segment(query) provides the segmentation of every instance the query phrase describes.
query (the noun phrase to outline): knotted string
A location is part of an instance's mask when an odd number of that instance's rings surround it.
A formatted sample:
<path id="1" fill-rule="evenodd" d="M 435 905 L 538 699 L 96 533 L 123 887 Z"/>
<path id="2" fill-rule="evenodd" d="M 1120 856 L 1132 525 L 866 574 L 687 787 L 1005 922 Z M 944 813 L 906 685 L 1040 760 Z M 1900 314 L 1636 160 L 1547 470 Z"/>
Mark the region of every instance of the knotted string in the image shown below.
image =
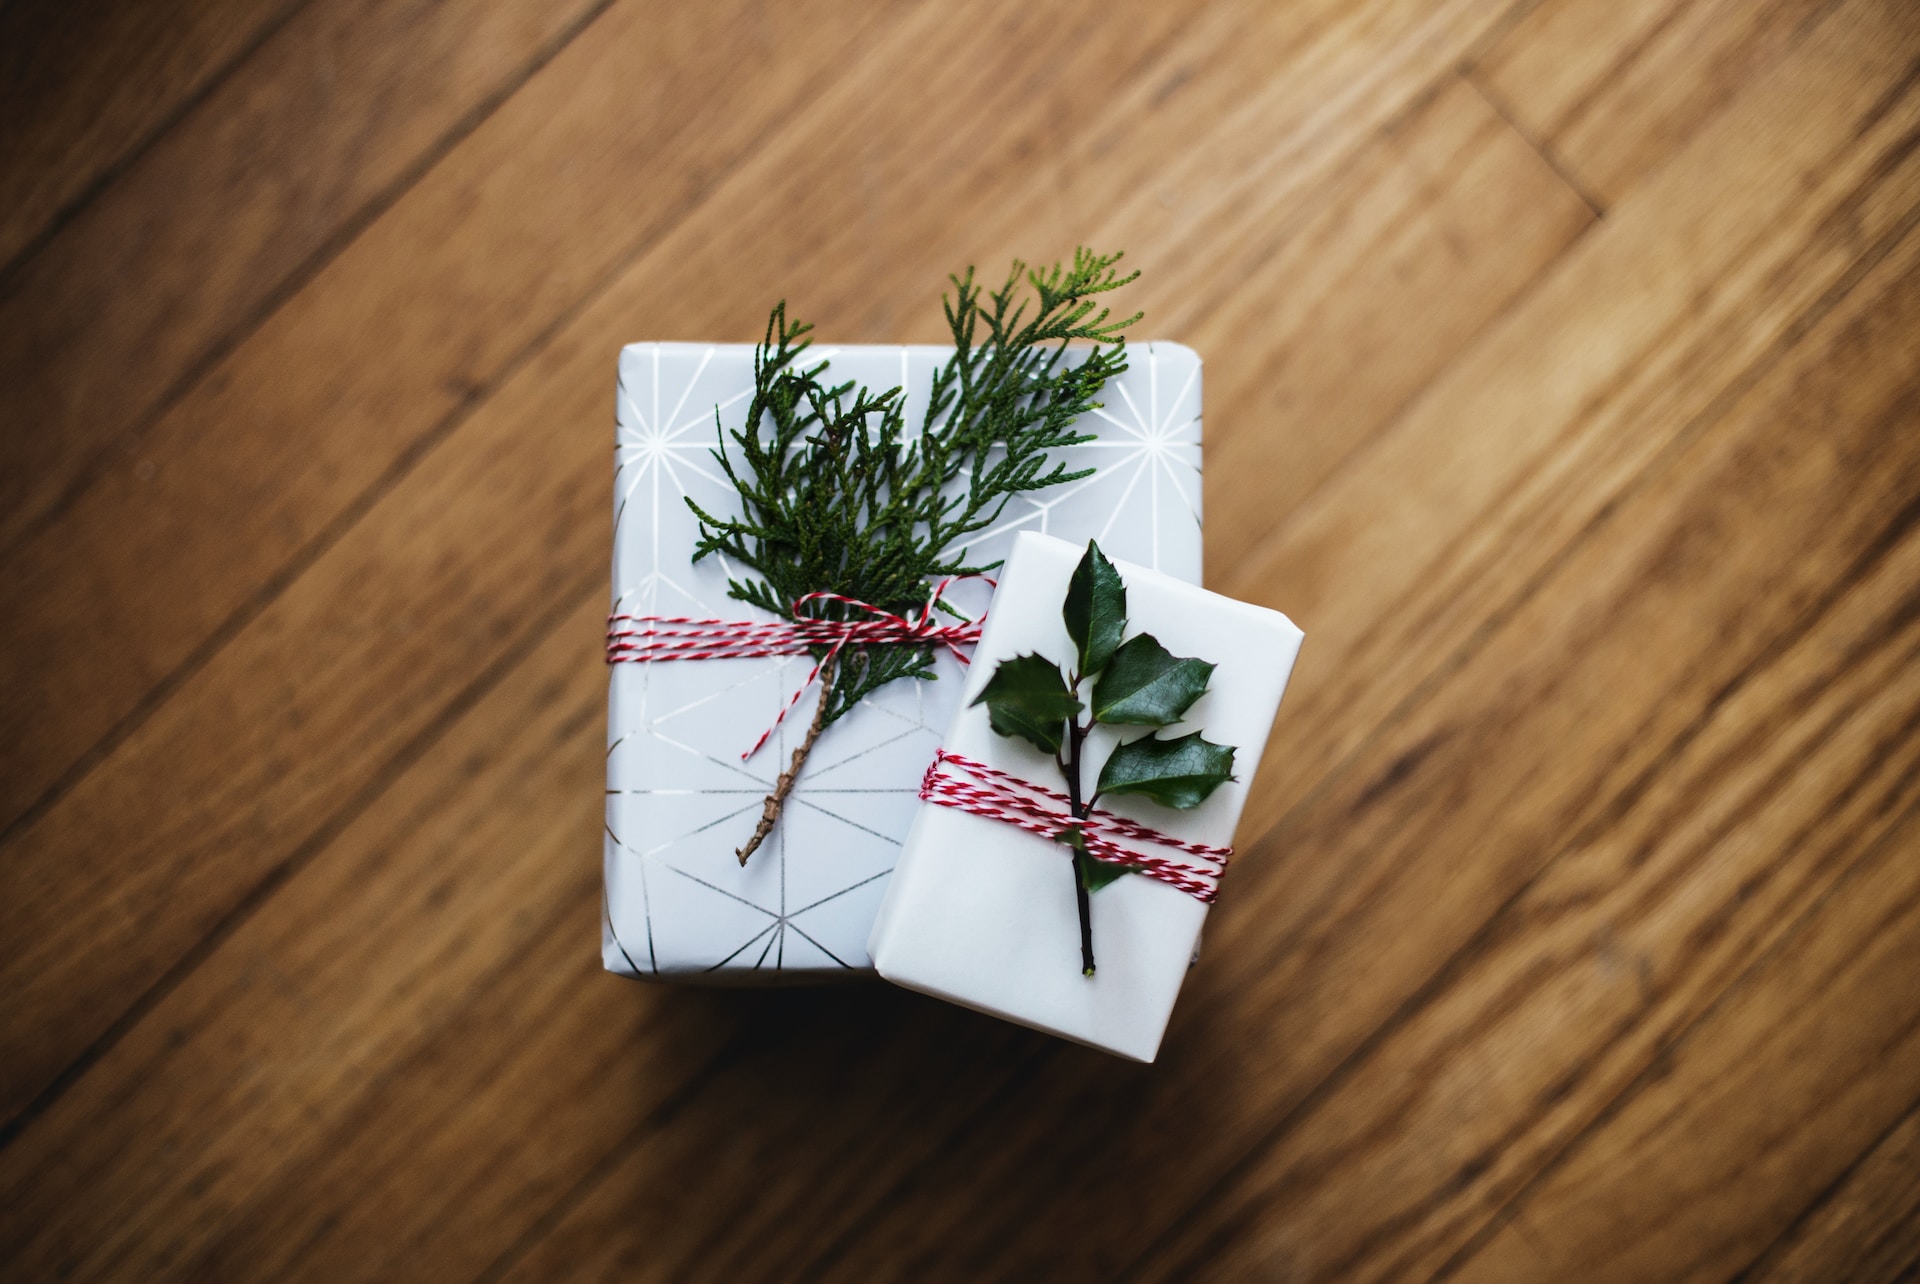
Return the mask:
<path id="1" fill-rule="evenodd" d="M 1129 867 L 1211 904 L 1215 899 L 1233 849 L 1178 839 L 1126 818 L 1094 807 L 1086 819 L 1074 817 L 1069 796 L 941 748 L 923 778 L 920 799 L 1008 824 L 1052 841 L 1078 829 L 1087 855 L 1103 863 Z M 1202 859 L 1192 863 L 1147 854 L 1121 844 L 1122 840 L 1160 845 Z M 974 779 L 972 783 L 942 769 L 948 765 Z"/>
<path id="2" fill-rule="evenodd" d="M 941 579 L 918 614 L 910 618 L 844 595 L 823 591 L 806 594 L 792 602 L 789 619 L 752 621 L 610 614 L 606 646 L 607 663 L 748 658 L 806 654 L 823 645 L 828 648 L 771 724 L 741 757 L 745 761 L 760 750 L 827 664 L 848 646 L 895 645 L 942 645 L 964 666 L 970 659 L 959 647 L 978 643 L 985 615 L 972 621 L 943 622 L 935 619 L 947 589 L 958 580 L 978 578 L 992 586 L 995 582 L 986 576 L 958 576 Z M 834 603 L 866 613 L 867 619 L 829 620 L 803 614 L 805 607 L 816 602 Z"/>

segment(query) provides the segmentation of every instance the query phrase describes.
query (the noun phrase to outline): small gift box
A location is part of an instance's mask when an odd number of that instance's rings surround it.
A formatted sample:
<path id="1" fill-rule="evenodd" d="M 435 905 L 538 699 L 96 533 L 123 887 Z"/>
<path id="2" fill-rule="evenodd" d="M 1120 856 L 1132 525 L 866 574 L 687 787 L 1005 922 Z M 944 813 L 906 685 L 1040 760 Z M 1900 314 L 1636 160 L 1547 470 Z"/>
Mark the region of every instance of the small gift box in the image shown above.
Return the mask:
<path id="1" fill-rule="evenodd" d="M 1284 615 L 1214 594 L 1144 565 L 1098 562 L 1099 550 L 1034 533 L 1021 533 L 1005 566 L 957 709 L 923 778 L 922 803 L 891 880 L 869 944 L 876 969 L 894 983 L 1141 1061 L 1153 1060 L 1227 861 L 1233 834 L 1303 636 Z"/>
<path id="2" fill-rule="evenodd" d="M 766 983 L 870 973 L 866 942 L 915 808 L 922 773 L 958 705 L 966 668 L 943 646 L 935 654 L 936 681 L 900 680 L 865 697 L 821 736 L 765 845 L 743 866 L 735 856 L 807 723 L 807 704 L 773 725 L 806 681 L 815 659 L 805 654 L 611 666 L 604 867 L 603 959 L 610 970 L 628 975 L 726 983 Z M 640 344 L 620 353 L 612 579 L 614 617 L 750 623 L 773 618 L 727 595 L 744 569 L 723 555 L 692 562 L 700 525 L 685 500 L 720 518 L 740 512 L 740 497 L 712 455 L 719 429 L 741 428 L 756 383 L 751 345 Z M 1101 407 L 1074 425 L 1097 439 L 1054 452 L 1070 472 L 1092 466 L 1093 476 L 1014 498 L 994 524 L 966 543 L 971 564 L 1003 559 L 1020 531 L 1050 532 L 1082 543 L 1092 537 L 1123 557 L 1183 581 L 1200 579 L 1200 361 L 1187 347 L 1157 342 L 1129 346 L 1128 368 L 1101 391 Z M 829 362 L 832 380 L 904 391 L 907 425 L 920 423 L 935 371 L 953 352 L 945 347 L 820 347 L 808 357 Z M 971 618 L 985 609 L 991 585 L 974 579 L 947 587 L 941 600 Z M 772 727 L 763 748 L 741 758 Z"/>

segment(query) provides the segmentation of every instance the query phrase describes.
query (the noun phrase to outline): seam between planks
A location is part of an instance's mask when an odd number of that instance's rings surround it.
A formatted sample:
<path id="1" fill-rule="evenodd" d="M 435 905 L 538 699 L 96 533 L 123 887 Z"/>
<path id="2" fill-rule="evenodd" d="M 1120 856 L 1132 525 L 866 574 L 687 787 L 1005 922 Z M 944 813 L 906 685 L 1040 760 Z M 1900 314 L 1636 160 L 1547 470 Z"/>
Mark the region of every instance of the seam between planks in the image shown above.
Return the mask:
<path id="1" fill-rule="evenodd" d="M 294 0 L 283 12 L 264 25 L 255 38 L 211 74 L 147 132 L 134 140 L 120 155 L 104 164 L 75 194 L 48 216 L 42 225 L 0 270 L 0 299 L 8 296 L 20 271 L 62 232 L 85 207 L 127 172 L 162 139 L 205 102 L 298 14 L 309 6 L 313 0 Z"/>
<path id="2" fill-rule="evenodd" d="M 1549 142 L 1521 124 L 1512 106 L 1477 74 L 1477 67 L 1468 66 L 1461 70 L 1460 77 L 1501 121 L 1534 152 L 1556 177 L 1586 204 L 1597 222 L 1606 217 L 1606 207 L 1601 199 L 1563 156 Z"/>
<path id="3" fill-rule="evenodd" d="M 1277 524 L 1262 532 L 1241 556 L 1240 563 L 1253 564 L 1315 499 L 1348 473 L 1373 445 L 1389 435 L 1450 371 L 1453 362 L 1540 291 L 1552 278 L 1556 265 L 1602 222 L 1599 211 L 1561 245 L 1532 275 L 1466 334 L 1458 344 L 1455 355 L 1413 386 L 1371 429 L 1351 443 L 1316 482 L 1303 492 Z M 1385 139 L 1417 117 L 1454 79 L 1476 89 L 1460 69 L 1438 75 L 1433 82 L 1409 98 L 1404 108 L 1384 122 L 1375 137 Z M 1284 249 L 1286 240 L 1326 209 L 1324 205 L 1311 205 L 1286 225 L 1287 229 L 1247 271 L 1258 270 Z M 1344 183 L 1359 168 L 1359 152 L 1332 170 L 1326 180 L 1329 185 Z M 1549 163 L 1548 169 L 1592 211 L 1592 202 Z M 1522 143 L 1539 153 L 1512 122 L 1494 110 L 1499 124 L 1511 130 Z M 1218 295 L 1205 306 L 1217 306 Z"/>
<path id="4" fill-rule="evenodd" d="M 1247 848 L 1265 840 L 1318 800 L 1338 777 L 1391 727 L 1405 720 L 1459 670 L 1609 522 L 1614 511 L 1665 471 L 1672 459 L 1730 411 L 1735 403 L 1810 331 L 1920 223 L 1919 208 L 1852 264 L 1846 274 L 1788 324 L 1776 341 L 1747 366 L 1507 601 L 1494 611 L 1307 794 Z M 1883 537 L 1863 553 L 1836 588 L 1798 618 L 1722 689 L 1664 753 L 1621 792 L 1615 804 L 1569 839 L 1485 919 L 1477 932 L 1439 964 L 1432 974 L 1349 1054 L 1334 1065 L 1270 1131 L 1183 1209 L 1116 1278 L 1131 1279 L 1176 1233 L 1187 1212 L 1217 1198 L 1327 1098 L 1391 1036 L 1431 1003 L 1481 946 L 1494 924 L 1586 835 L 1644 790 L 1662 767 L 1698 735 L 1706 720 L 1754 674 L 1768 665 L 1791 641 L 1805 633 L 1897 540 Z M 1746 974 L 1745 969 L 1702 1011 L 1710 1011 Z M 1523 1193 L 1558 1161 L 1557 1154 L 1521 1189 Z M 1456 1268 L 1451 1258 L 1437 1279 Z M 1584 1128 L 1568 1144 L 1572 1146 L 1587 1133 Z M 1475 1250 L 1483 1240 L 1477 1235 L 1470 1245 Z"/>
<path id="5" fill-rule="evenodd" d="M 1536 10 L 1542 7 L 1548 0 L 1518 0 L 1504 14 L 1484 31 L 1461 57 L 1456 65 L 1456 71 L 1464 77 L 1469 69 L 1478 65 Z"/>

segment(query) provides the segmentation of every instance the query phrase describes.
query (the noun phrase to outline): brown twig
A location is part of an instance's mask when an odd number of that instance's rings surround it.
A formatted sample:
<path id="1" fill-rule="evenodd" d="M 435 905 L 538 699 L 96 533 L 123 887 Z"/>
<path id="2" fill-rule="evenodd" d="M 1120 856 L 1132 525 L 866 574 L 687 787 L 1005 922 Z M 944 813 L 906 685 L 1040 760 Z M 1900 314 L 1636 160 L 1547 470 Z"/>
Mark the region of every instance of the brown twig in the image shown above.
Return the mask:
<path id="1" fill-rule="evenodd" d="M 773 792 L 764 800 L 762 816 L 751 838 L 736 853 L 742 867 L 771 832 L 780 817 L 786 799 L 823 728 L 834 681 L 837 656 L 830 656 L 821 664 L 819 700 L 811 723 L 801 744 L 794 749 L 788 767 L 777 778 Z"/>

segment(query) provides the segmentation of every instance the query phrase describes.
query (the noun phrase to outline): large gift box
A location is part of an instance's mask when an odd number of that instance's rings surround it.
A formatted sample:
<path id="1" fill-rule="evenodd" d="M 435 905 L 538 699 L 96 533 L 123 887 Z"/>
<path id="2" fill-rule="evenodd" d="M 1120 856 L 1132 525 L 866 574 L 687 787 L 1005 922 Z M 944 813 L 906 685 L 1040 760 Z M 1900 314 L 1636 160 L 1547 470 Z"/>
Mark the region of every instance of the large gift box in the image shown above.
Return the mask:
<path id="1" fill-rule="evenodd" d="M 879 689 L 821 735 L 769 840 L 744 867 L 734 858 L 807 720 L 787 717 L 752 757 L 741 759 L 793 697 L 813 665 L 805 655 L 611 665 L 604 871 L 603 959 L 610 970 L 632 976 L 726 983 L 767 983 L 869 974 L 868 935 L 915 812 L 921 778 L 956 710 L 966 675 L 958 660 L 942 652 L 936 681 L 899 681 Z M 743 621 L 769 618 L 726 595 L 728 578 L 741 572 L 715 556 L 691 564 L 697 528 L 687 497 L 717 516 L 738 513 L 740 501 L 711 456 L 719 426 L 739 428 L 754 386 L 751 345 L 671 344 L 629 345 L 619 360 L 611 613 Z M 1081 544 L 1094 537 L 1111 555 L 1197 585 L 1201 572 L 1201 373 L 1198 355 L 1180 345 L 1151 342 L 1129 346 L 1129 370 L 1110 383 L 1083 427 L 1095 440 L 1057 453 L 1070 469 L 1095 468 L 1092 477 L 1013 499 L 995 525 L 970 542 L 970 562 L 1005 559 L 1020 531 L 1040 532 Z M 947 347 L 822 346 L 809 356 L 830 361 L 832 379 L 906 391 L 908 425 L 919 424 L 935 369 L 950 356 Z M 953 587 L 946 599 L 974 617 L 986 608 L 990 586 L 971 581 Z"/>

